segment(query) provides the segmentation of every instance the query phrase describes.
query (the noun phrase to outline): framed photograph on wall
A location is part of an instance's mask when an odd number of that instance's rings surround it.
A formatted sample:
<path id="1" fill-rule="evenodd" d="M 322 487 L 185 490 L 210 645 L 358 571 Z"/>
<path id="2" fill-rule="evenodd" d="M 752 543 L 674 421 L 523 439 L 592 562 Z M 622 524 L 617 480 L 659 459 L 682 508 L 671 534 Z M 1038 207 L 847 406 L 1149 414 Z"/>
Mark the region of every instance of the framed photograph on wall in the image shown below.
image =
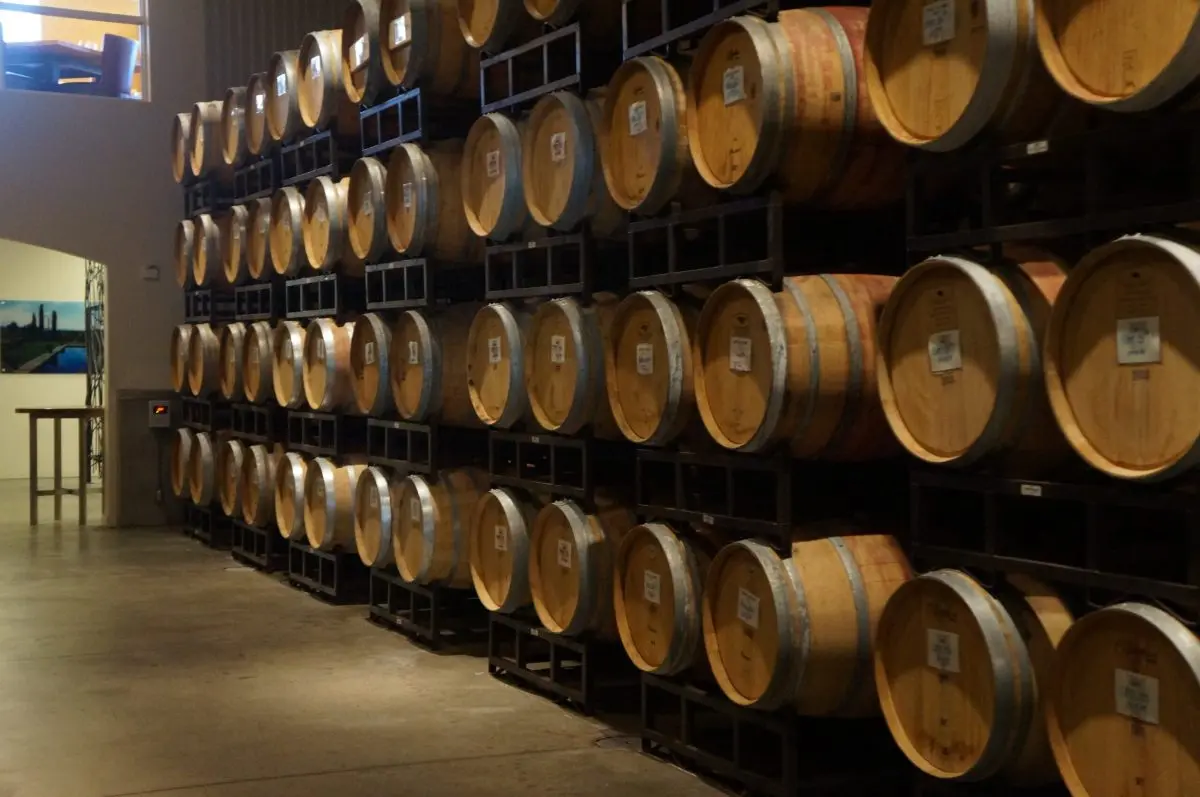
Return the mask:
<path id="1" fill-rule="evenodd" d="M 0 300 L 0 372 L 15 374 L 86 374 L 87 368 L 84 302 Z"/>

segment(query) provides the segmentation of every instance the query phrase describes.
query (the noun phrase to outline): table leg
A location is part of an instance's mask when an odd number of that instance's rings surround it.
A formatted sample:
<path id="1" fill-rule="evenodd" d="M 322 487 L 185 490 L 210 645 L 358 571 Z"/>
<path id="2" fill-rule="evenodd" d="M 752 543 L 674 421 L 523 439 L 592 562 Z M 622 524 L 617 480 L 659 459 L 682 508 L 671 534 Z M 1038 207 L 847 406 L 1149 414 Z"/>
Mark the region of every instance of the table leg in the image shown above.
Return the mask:
<path id="1" fill-rule="evenodd" d="M 78 453 L 79 459 L 79 527 L 84 528 L 87 524 L 87 479 L 89 471 L 88 448 L 88 419 L 80 417 L 79 422 L 79 449 Z"/>
<path id="2" fill-rule="evenodd" d="M 62 497 L 63 493 L 62 480 L 62 418 L 54 418 L 54 507 L 54 521 L 62 521 Z"/>
<path id="3" fill-rule="evenodd" d="M 38 493 L 37 416 L 31 413 L 29 417 L 29 469 L 30 491 L 30 526 L 38 526 Z"/>

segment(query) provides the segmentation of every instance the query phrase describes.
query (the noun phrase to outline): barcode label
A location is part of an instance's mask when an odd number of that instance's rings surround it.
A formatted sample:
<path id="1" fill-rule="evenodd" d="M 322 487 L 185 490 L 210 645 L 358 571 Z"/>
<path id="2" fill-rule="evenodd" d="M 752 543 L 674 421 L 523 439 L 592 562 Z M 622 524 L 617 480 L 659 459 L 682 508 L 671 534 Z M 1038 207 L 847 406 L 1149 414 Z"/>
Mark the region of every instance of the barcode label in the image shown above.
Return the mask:
<path id="1" fill-rule="evenodd" d="M 288 85 L 286 73 L 279 73 L 276 78 L 276 92 L 278 96 L 286 95 Z"/>
<path id="2" fill-rule="evenodd" d="M 557 540 L 557 562 L 559 566 L 567 569 L 571 569 L 572 557 L 572 545 L 566 540 Z"/>
<path id="3" fill-rule="evenodd" d="M 643 133 L 647 130 L 647 122 L 646 101 L 639 100 L 630 104 L 628 111 L 629 130 L 630 136 L 637 136 Z"/>
<path id="4" fill-rule="evenodd" d="M 1117 321 L 1117 354 L 1118 364 L 1144 364 L 1161 362 L 1161 343 L 1158 317 L 1123 318 Z"/>
<path id="5" fill-rule="evenodd" d="M 495 365 L 501 363 L 501 339 L 498 337 L 488 338 L 488 356 L 489 364 Z"/>
<path id="6" fill-rule="evenodd" d="M 1049 151 L 1049 143 L 1045 140 L 1041 140 L 1028 143 L 1026 146 L 1026 154 L 1030 155 L 1043 154 Z"/>
<path id="7" fill-rule="evenodd" d="M 1042 488 L 1040 485 L 1032 484 L 1020 484 L 1020 493 L 1022 496 L 1037 497 L 1042 497 Z"/>
<path id="8" fill-rule="evenodd" d="M 551 156 L 552 162 L 560 162 L 566 159 L 566 132 L 553 133 L 550 140 Z"/>
<path id="9" fill-rule="evenodd" d="M 408 41 L 407 16 L 402 16 L 392 21 L 391 26 L 391 47 L 396 48 L 404 44 Z"/>
<path id="10" fill-rule="evenodd" d="M 364 356 L 365 364 L 370 365 L 374 364 L 375 360 L 375 346 L 374 342 L 367 342 L 365 345 Z"/>
<path id="11" fill-rule="evenodd" d="M 744 68 L 740 65 L 735 65 L 727 68 L 724 72 L 722 85 L 724 104 L 728 106 L 745 99 L 744 82 Z"/>
<path id="12" fill-rule="evenodd" d="M 367 55 L 368 39 L 365 35 L 358 39 L 353 46 L 352 55 L 352 59 L 353 69 L 358 70 L 367 62 Z"/>
<path id="13" fill-rule="evenodd" d="M 729 362 L 731 371 L 741 373 L 747 373 L 751 371 L 752 355 L 752 341 L 748 338 L 733 336 L 730 340 L 730 347 Z"/>
<path id="14" fill-rule="evenodd" d="M 559 335 L 551 335 L 550 359 L 553 364 L 563 364 L 565 361 L 565 336 Z"/>
<path id="15" fill-rule="evenodd" d="M 410 501 L 410 520 L 413 522 L 420 522 L 421 513 L 420 502 L 415 499 Z"/>
<path id="16" fill-rule="evenodd" d="M 760 599 L 756 596 L 743 588 L 739 588 L 738 597 L 737 615 L 739 620 L 749 627 L 756 629 L 759 627 L 759 609 Z"/>
<path id="17" fill-rule="evenodd" d="M 412 202 L 413 184 L 410 182 L 405 182 L 402 186 L 402 197 L 403 205 L 406 209 L 411 208 Z"/>
<path id="18" fill-rule="evenodd" d="M 260 113 L 264 112 L 265 108 L 266 97 L 265 93 L 259 93 L 255 95 L 255 105 L 256 111 Z"/>
<path id="19" fill-rule="evenodd" d="M 492 178 L 497 178 L 500 174 L 500 154 L 499 150 L 491 150 L 486 155 L 486 169 L 487 177 Z"/>
<path id="20" fill-rule="evenodd" d="M 636 366 L 637 374 L 643 376 L 651 375 L 653 372 L 653 348 L 652 344 L 644 344 L 637 344 L 636 353 Z"/>
<path id="21" fill-rule="evenodd" d="M 408 365 L 419 365 L 419 346 L 417 341 L 408 341 Z"/>
<path id="22" fill-rule="evenodd" d="M 959 329 L 937 332 L 930 336 L 928 347 L 931 372 L 937 374 L 962 369 L 962 361 Z"/>
<path id="23" fill-rule="evenodd" d="M 508 550 L 508 538 L 507 529 L 502 525 L 494 525 L 494 545 L 496 551 L 504 552 Z"/>
<path id="24" fill-rule="evenodd" d="M 659 574 L 650 570 L 645 570 L 644 575 L 643 592 L 645 600 L 650 603 L 657 605 L 661 604 L 661 579 Z"/>
<path id="25" fill-rule="evenodd" d="M 1142 674 L 1116 668 L 1114 677 L 1116 711 L 1120 714 L 1150 724 L 1159 724 L 1159 684 L 1158 679 Z"/>
<path id="26" fill-rule="evenodd" d="M 959 636 L 953 633 L 934 629 L 927 629 L 927 662 L 928 666 L 941 672 L 950 673 L 960 673 L 959 648 Z"/>
<path id="27" fill-rule="evenodd" d="M 312 78 L 316 79 L 321 77 L 322 73 L 320 56 L 316 55 L 311 58 L 309 66 L 310 74 Z"/>
<path id="28" fill-rule="evenodd" d="M 954 38 L 955 30 L 955 0 L 933 0 L 924 5 L 922 17 L 922 41 L 925 46 L 931 46 L 947 42 Z"/>

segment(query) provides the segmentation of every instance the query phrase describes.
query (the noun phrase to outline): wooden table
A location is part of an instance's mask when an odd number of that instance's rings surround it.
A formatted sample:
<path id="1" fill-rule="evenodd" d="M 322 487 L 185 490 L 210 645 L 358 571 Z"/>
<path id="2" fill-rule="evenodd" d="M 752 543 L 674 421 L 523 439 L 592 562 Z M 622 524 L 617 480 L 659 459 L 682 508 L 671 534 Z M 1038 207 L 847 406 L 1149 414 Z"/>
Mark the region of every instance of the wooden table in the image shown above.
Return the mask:
<path id="1" fill-rule="evenodd" d="M 87 479 L 90 467 L 88 456 L 88 442 L 89 420 L 103 417 L 104 407 L 52 407 L 48 408 L 17 408 L 16 413 L 29 415 L 30 525 L 38 526 L 38 499 L 43 496 L 54 495 L 54 520 L 59 521 L 62 517 L 62 495 L 77 495 L 79 499 L 79 527 L 87 526 L 87 493 L 92 492 L 101 492 L 103 488 L 87 488 Z M 62 423 L 63 419 L 79 421 L 79 486 L 78 490 L 64 489 L 62 485 L 62 459 L 61 455 Z M 37 423 L 43 419 L 52 419 L 54 423 L 54 489 L 46 491 L 38 490 L 38 446 Z"/>

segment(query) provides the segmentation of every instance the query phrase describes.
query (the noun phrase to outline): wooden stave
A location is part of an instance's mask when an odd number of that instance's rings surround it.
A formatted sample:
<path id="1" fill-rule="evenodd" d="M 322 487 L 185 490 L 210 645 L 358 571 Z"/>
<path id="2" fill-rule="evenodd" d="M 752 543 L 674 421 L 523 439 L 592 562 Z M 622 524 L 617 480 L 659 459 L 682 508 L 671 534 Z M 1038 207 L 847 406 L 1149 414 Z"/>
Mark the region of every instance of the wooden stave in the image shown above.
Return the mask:
<path id="1" fill-rule="evenodd" d="M 565 297 L 550 300 L 538 306 L 526 335 L 523 376 L 524 389 L 534 420 L 547 431 L 573 436 L 586 426 L 590 426 L 596 436 L 612 436 L 614 422 L 607 397 L 604 366 L 604 354 L 614 308 L 613 302 L 583 307 L 575 298 Z M 572 333 L 571 343 L 576 359 L 575 387 L 570 408 L 560 424 L 549 416 L 532 385 L 537 378 L 538 359 L 533 350 L 537 342 L 540 325 L 556 310 L 567 319 Z"/>
<path id="2" fill-rule="evenodd" d="M 468 555 L 471 578 L 477 597 L 488 611 L 510 615 L 532 603 L 528 574 L 530 535 L 536 513 L 534 502 L 520 498 L 511 488 L 494 487 L 482 495 L 476 504 L 468 535 Z M 491 536 L 481 524 L 487 501 L 495 501 L 503 512 L 508 530 L 506 545 L 512 559 L 509 587 L 502 600 L 497 600 L 488 586 L 485 574 L 480 571 L 480 549 L 485 540 L 494 540 L 494 530 Z"/>
<path id="3" fill-rule="evenodd" d="M 276 473 L 281 458 L 266 445 L 258 444 L 246 447 L 241 474 L 242 518 L 245 523 L 254 527 L 265 527 L 274 522 L 274 488 Z"/>
<path id="4" fill-rule="evenodd" d="M 380 17 L 380 39 L 386 43 L 386 53 L 382 60 L 385 77 L 390 84 L 406 89 L 420 88 L 434 96 L 453 97 L 465 100 L 479 100 L 479 51 L 468 44 L 459 30 L 456 0 L 383 0 Z M 404 45 L 408 48 L 408 61 L 402 65 L 396 52 L 400 47 L 392 47 L 391 26 L 401 14 L 406 14 L 410 33 Z"/>
<path id="5" fill-rule="evenodd" d="M 304 491 L 304 528 L 308 543 L 313 549 L 322 551 L 349 550 L 355 546 L 354 527 L 354 499 L 358 481 L 365 466 L 352 464 L 339 467 L 327 458 L 319 457 L 310 462 L 305 474 Z M 321 526 L 324 526 L 325 536 L 321 536 Z"/>
<path id="6" fill-rule="evenodd" d="M 349 247 L 355 258 L 363 262 L 377 262 L 389 249 L 390 242 L 388 237 L 385 192 L 387 180 L 387 168 L 375 157 L 366 157 L 357 161 L 352 169 L 347 194 L 347 236 Z M 359 220 L 365 217 L 369 217 L 366 223 L 360 225 Z M 364 231 L 369 230 L 369 238 Z"/>
<path id="7" fill-rule="evenodd" d="M 463 19 L 459 3 L 458 22 L 462 37 L 471 48 L 491 53 L 500 52 L 508 42 L 522 41 L 532 35 L 538 28 L 535 20 L 526 13 L 521 0 L 494 0 L 496 11 L 491 28 L 486 31 L 471 31 L 468 20 Z"/>
<path id="8" fill-rule="evenodd" d="M 221 129 L 221 149 L 223 162 L 230 167 L 236 166 L 245 158 L 246 152 L 245 120 L 246 87 L 230 87 L 226 92 L 222 106 Z"/>
<path id="9" fill-rule="evenodd" d="M 190 219 L 182 219 L 176 226 L 174 235 L 173 250 L 175 281 L 180 288 L 186 288 L 192 283 L 193 277 L 192 263 L 194 258 L 195 230 L 194 222 Z"/>
<path id="10" fill-rule="evenodd" d="M 405 421 L 424 422 L 433 419 L 459 427 L 478 427 L 480 423 L 469 400 L 468 377 L 463 361 L 472 320 L 481 305 L 474 303 L 453 304 L 434 315 L 425 310 L 410 310 L 400 314 L 392 331 L 392 344 L 389 354 L 389 379 L 392 401 L 397 412 Z M 421 367 L 421 389 L 416 407 L 408 406 L 401 397 L 407 373 L 405 360 L 406 352 L 400 351 L 400 340 L 405 323 L 410 321 L 418 331 L 418 356 Z"/>
<path id="11" fill-rule="evenodd" d="M 219 388 L 218 372 L 219 342 L 216 334 L 208 323 L 194 325 L 188 344 L 188 388 L 194 396 L 203 396 L 217 392 Z"/>
<path id="12" fill-rule="evenodd" d="M 191 338 L 194 333 L 194 325 L 190 324 L 177 325 L 172 331 L 170 344 L 171 358 L 170 368 L 171 372 L 172 388 L 176 393 L 183 393 L 188 386 L 187 375 L 187 362 Z"/>
<path id="13" fill-rule="evenodd" d="M 219 170 L 224 164 L 222 153 L 221 114 L 223 102 L 217 100 L 194 103 L 191 113 L 190 138 L 190 173 L 197 177 L 205 177 Z"/>
<path id="14" fill-rule="evenodd" d="M 217 476 L 217 493 L 222 510 L 227 517 L 239 517 L 243 509 L 241 486 L 241 474 L 246 456 L 246 447 L 240 440 L 232 438 L 225 441 L 219 448 L 216 468 Z"/>
<path id="15" fill-rule="evenodd" d="M 276 274 L 291 277 L 299 276 L 305 264 L 302 257 L 304 250 L 302 237 L 303 221 L 305 213 L 305 197 L 297 188 L 288 186 L 277 191 L 272 199 L 269 247 L 272 265 Z M 286 235 L 284 231 L 285 223 L 287 227 Z"/>
<path id="16" fill-rule="evenodd" d="M 278 51 L 272 55 L 266 75 L 267 98 L 266 109 L 267 131 L 273 142 L 287 142 L 303 129 L 300 116 L 298 94 L 299 64 L 299 50 Z M 278 78 L 284 74 L 286 83 L 286 93 L 282 94 L 278 92 Z"/>
<path id="17" fill-rule="evenodd" d="M 173 431 L 171 440 L 170 463 L 170 476 L 172 491 L 175 496 L 181 498 L 190 495 L 190 489 L 188 469 L 191 451 L 195 443 L 196 432 L 188 427 L 179 427 Z"/>
<path id="18" fill-rule="evenodd" d="M 246 325 L 240 322 L 234 322 L 222 327 L 219 337 L 218 365 L 220 393 L 226 400 L 238 402 L 245 399 L 243 376 L 243 355 L 246 337 Z"/>
<path id="19" fill-rule="evenodd" d="M 189 177 L 193 176 L 190 170 L 191 112 L 177 114 L 173 117 L 171 134 L 172 142 L 172 170 L 174 182 L 182 184 Z"/>
<path id="20" fill-rule="evenodd" d="M 365 469 L 358 479 L 354 499 L 354 526 L 355 548 L 361 561 L 365 566 L 373 568 L 384 568 L 393 564 L 394 558 L 392 539 L 395 516 L 392 505 L 394 487 L 387 474 L 379 466 L 372 466 Z M 377 512 L 380 526 L 380 546 L 373 557 L 368 551 L 367 534 L 364 527 L 363 514 L 371 511 Z M 368 491 L 373 488 L 378 499 L 378 504 L 373 510 L 368 504 Z"/>
<path id="21" fill-rule="evenodd" d="M 302 126 L 312 130 L 324 130 L 337 116 L 339 100 L 343 93 L 341 53 L 342 49 L 342 31 L 341 28 L 309 32 L 302 41 L 298 53 L 298 85 L 296 93 Z M 314 62 L 320 65 L 320 73 L 314 77 L 312 66 Z M 319 81 L 319 92 L 313 92 L 313 81 Z"/>
<path id="22" fill-rule="evenodd" d="M 287 452 L 277 466 L 275 477 L 274 512 L 278 530 L 284 539 L 292 541 L 306 541 L 304 517 L 304 487 L 309 462 L 301 453 Z M 289 515 L 292 521 L 289 525 L 287 521 Z"/>
<path id="23" fill-rule="evenodd" d="M 327 176 L 322 176 L 309 183 L 305 196 L 301 235 L 306 259 L 309 266 L 318 271 L 329 271 L 339 267 L 347 273 L 361 273 L 361 269 L 353 268 L 355 264 L 361 265 L 348 244 L 348 228 L 347 197 L 349 185 L 349 177 L 336 182 Z"/>
<path id="24" fill-rule="evenodd" d="M 353 404 L 353 392 L 350 374 L 350 343 L 356 322 L 338 325 L 335 320 L 328 318 L 319 318 L 313 320 L 306 329 L 305 334 L 303 362 L 303 377 L 304 395 L 309 407 L 316 411 L 333 411 Z M 323 371 L 323 378 L 316 385 L 316 370 Z M 322 365 L 312 366 L 313 358 Z M 315 356 L 319 350 L 321 356 Z"/>
<path id="25" fill-rule="evenodd" d="M 486 306 L 478 312 L 468 335 L 467 350 L 468 391 L 472 406 L 480 422 L 490 427 L 507 429 L 526 417 L 529 412 L 529 400 L 524 388 L 524 353 L 528 327 L 531 322 L 530 315 L 505 303 L 494 303 Z M 471 374 L 472 368 L 470 353 L 475 347 L 474 342 L 478 334 L 478 324 L 483 313 L 494 313 L 501 322 L 505 336 L 501 343 L 507 343 L 509 354 L 509 388 L 504 407 L 496 417 L 491 417 L 478 395 L 478 389 Z"/>
<path id="26" fill-rule="evenodd" d="M 516 123 L 507 117 L 497 113 L 489 113 L 480 117 L 471 127 L 464 145 L 463 165 L 460 171 L 461 192 L 463 199 L 463 209 L 469 228 L 479 237 L 499 241 L 504 241 L 520 231 L 528 224 L 530 217 L 524 197 L 524 189 L 521 183 L 522 167 L 521 133 Z M 470 162 L 476 145 L 488 126 L 496 130 L 500 138 L 500 177 L 503 182 L 501 208 L 494 224 L 489 229 L 479 220 L 478 209 L 470 207 L 469 197 L 472 193 L 470 182 L 472 175 Z"/>
<path id="27" fill-rule="evenodd" d="M 273 271 L 273 265 L 271 260 L 269 231 L 272 206 L 272 198 L 259 198 L 246 202 L 247 214 L 245 244 L 244 248 L 247 271 L 251 280 L 260 280 L 269 270 Z"/>
<path id="28" fill-rule="evenodd" d="M 196 216 L 193 221 L 194 229 L 192 272 L 193 283 L 200 287 L 224 286 L 228 284 L 226 280 L 221 256 L 222 244 L 221 228 L 211 214 L 203 213 Z"/>
<path id="29" fill-rule="evenodd" d="M 419 507 L 420 530 L 422 538 L 422 560 L 416 568 L 402 555 L 404 524 L 403 513 L 393 534 L 394 560 L 401 578 L 410 583 L 426 585 L 435 584 L 458 589 L 470 589 L 472 585 L 467 552 L 467 538 L 472 514 L 480 496 L 487 488 L 487 475 L 470 468 L 442 470 L 437 481 L 433 482 L 418 474 L 411 474 L 402 481 L 395 498 L 400 514 L 405 512 L 404 507 Z M 442 518 L 443 506 L 446 511 L 448 527 Z"/>
<path id="30" fill-rule="evenodd" d="M 266 115 L 268 91 L 267 84 L 267 72 L 251 74 L 246 89 L 244 112 L 244 130 L 247 152 L 253 156 L 268 154 L 276 143 L 269 132 Z M 259 111 L 257 105 L 259 95 L 263 98 L 263 110 Z"/>
<path id="31" fill-rule="evenodd" d="M 247 275 L 248 261 L 245 246 L 247 239 L 247 225 L 249 213 L 245 205 L 234 205 L 219 221 L 222 270 L 227 285 L 236 285 L 245 281 Z"/>
<path id="32" fill-rule="evenodd" d="M 355 323 L 350 343 L 350 376 L 355 406 L 361 414 L 378 417 L 384 416 L 392 405 L 390 368 L 391 328 L 383 317 L 375 313 L 365 313 Z M 360 375 L 368 364 L 375 366 L 378 372 L 376 388 L 373 396 L 363 385 L 363 379 Z M 368 345 L 373 345 L 372 363 L 365 363 Z"/>
<path id="33" fill-rule="evenodd" d="M 473 234 L 463 214 L 460 171 L 463 160 L 462 141 L 448 140 L 423 146 L 411 143 L 402 144 L 393 150 L 388 163 L 385 196 L 385 212 L 388 242 L 395 251 L 408 257 L 427 256 L 450 262 L 477 262 L 482 260 L 484 242 Z M 403 176 L 410 171 L 414 177 L 409 197 L 414 221 L 411 235 L 407 241 L 400 228 L 405 209 Z"/>
<path id="34" fill-rule="evenodd" d="M 266 403 L 273 395 L 273 367 L 274 363 L 272 342 L 274 331 L 268 321 L 256 321 L 246 327 L 241 358 L 242 364 L 242 385 L 248 401 L 257 404 Z"/>
<path id="35" fill-rule="evenodd" d="M 291 409 L 299 409 L 306 406 L 306 398 L 303 386 L 303 372 L 304 328 L 296 321 L 282 321 L 275 327 L 272 340 L 272 385 L 275 398 L 280 407 Z M 292 379 L 292 392 L 289 396 L 281 382 L 281 375 L 285 372 L 289 373 Z M 285 342 L 288 348 L 284 350 Z M 291 356 L 285 356 L 289 351 Z"/>
<path id="36" fill-rule="evenodd" d="M 189 456 L 189 494 L 193 504 L 200 506 L 208 506 L 213 502 L 216 491 L 216 477 L 215 446 L 212 434 L 205 432 L 198 432 L 195 437 Z"/>
<path id="37" fill-rule="evenodd" d="M 385 87 L 386 79 L 380 57 L 380 22 L 381 0 L 353 0 L 347 6 L 342 18 L 340 61 L 343 88 L 348 99 L 355 105 L 370 105 L 374 103 L 380 91 Z M 356 50 L 363 39 L 365 61 L 359 62 Z M 360 27 L 363 33 L 356 37 Z"/>

